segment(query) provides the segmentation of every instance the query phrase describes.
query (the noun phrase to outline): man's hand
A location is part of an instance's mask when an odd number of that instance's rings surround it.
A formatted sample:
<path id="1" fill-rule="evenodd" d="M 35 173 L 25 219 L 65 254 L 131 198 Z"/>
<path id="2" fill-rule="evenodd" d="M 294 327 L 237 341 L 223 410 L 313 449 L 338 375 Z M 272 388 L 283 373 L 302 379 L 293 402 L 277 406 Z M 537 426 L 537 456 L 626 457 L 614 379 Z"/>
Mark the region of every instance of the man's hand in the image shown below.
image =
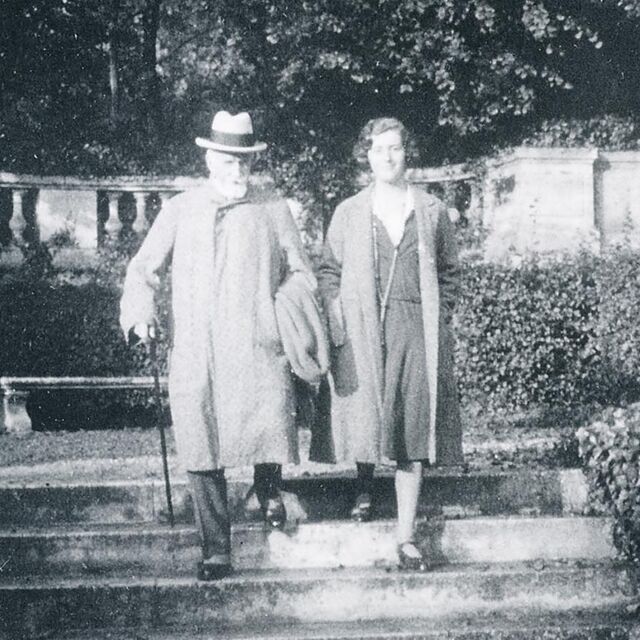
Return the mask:
<path id="1" fill-rule="evenodd" d="M 148 344 L 151 340 L 155 340 L 156 336 L 156 330 L 154 325 L 145 323 L 137 323 L 129 332 L 129 343 L 132 345 L 139 343 Z"/>

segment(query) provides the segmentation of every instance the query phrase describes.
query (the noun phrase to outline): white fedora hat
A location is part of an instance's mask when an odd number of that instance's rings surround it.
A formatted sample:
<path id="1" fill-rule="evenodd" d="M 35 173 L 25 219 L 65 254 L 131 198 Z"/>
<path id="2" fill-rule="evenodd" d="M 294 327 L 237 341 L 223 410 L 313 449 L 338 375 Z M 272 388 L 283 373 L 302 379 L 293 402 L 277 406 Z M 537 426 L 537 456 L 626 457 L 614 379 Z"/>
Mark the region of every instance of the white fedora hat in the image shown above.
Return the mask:
<path id="1" fill-rule="evenodd" d="M 265 150 L 267 146 L 266 143 L 255 140 L 251 118 L 247 112 L 243 112 L 233 115 L 226 111 L 219 111 L 214 116 L 211 129 L 211 138 L 205 138 L 197 137 L 195 141 L 198 146 L 229 153 L 253 153 Z"/>

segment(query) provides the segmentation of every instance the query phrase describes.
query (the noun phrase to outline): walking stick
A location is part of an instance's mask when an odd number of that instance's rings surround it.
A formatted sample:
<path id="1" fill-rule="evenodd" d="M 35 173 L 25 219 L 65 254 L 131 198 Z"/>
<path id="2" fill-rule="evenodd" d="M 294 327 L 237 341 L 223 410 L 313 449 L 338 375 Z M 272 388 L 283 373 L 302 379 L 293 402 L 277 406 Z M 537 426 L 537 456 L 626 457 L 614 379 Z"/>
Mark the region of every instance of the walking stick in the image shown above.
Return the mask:
<path id="1" fill-rule="evenodd" d="M 156 409 L 156 419 L 160 435 L 161 448 L 165 486 L 166 499 L 168 508 L 169 520 L 170 526 L 173 528 L 175 524 L 172 500 L 168 461 L 166 440 L 162 410 L 160 385 L 159 376 L 159 368 L 157 352 L 157 334 L 155 331 L 150 340 L 150 358 L 153 372 L 154 394 L 154 402 Z"/>

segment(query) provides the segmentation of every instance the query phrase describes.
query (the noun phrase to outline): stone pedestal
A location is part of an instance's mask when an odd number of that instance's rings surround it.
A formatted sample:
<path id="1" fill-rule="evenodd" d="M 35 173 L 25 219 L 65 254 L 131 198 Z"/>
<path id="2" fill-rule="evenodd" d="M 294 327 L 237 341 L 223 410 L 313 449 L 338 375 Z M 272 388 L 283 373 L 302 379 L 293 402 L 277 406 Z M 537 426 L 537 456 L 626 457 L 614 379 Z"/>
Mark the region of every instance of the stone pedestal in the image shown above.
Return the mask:
<path id="1" fill-rule="evenodd" d="M 586 149 L 535 148 L 518 148 L 511 155 L 503 157 L 488 167 L 484 188 L 484 211 L 483 220 L 489 232 L 484 255 L 490 260 L 501 260 L 513 252 L 521 255 L 532 252 L 541 253 L 565 251 L 574 252 L 582 248 L 597 250 L 599 246 L 599 235 L 596 225 L 594 201 L 594 163 L 598 151 Z"/>
<path id="2" fill-rule="evenodd" d="M 70 237 L 80 249 L 96 249 L 98 245 L 97 220 L 97 196 L 95 190 L 68 189 L 52 189 L 42 188 L 39 192 L 36 208 L 36 217 L 41 240 L 46 242 L 57 233 L 68 232 Z"/>
<path id="3" fill-rule="evenodd" d="M 626 243 L 635 248 L 640 248 L 640 152 L 632 151 L 621 151 L 619 152 L 601 152 L 595 166 L 595 192 L 596 216 L 604 245 Z"/>
<path id="4" fill-rule="evenodd" d="M 26 435 L 32 432 L 32 423 L 27 411 L 26 405 L 28 397 L 28 391 L 14 390 L 10 389 L 3 392 L 2 405 L 3 419 L 0 428 L 6 432 L 13 435 Z"/>

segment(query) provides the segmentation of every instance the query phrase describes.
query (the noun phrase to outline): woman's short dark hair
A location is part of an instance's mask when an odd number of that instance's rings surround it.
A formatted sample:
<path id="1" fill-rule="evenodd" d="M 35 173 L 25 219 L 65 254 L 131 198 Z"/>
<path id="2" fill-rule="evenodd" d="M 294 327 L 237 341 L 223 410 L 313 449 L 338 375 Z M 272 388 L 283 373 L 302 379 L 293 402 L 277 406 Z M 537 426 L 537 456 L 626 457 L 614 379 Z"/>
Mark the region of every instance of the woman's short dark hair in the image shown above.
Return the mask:
<path id="1" fill-rule="evenodd" d="M 395 130 L 399 131 L 406 155 L 406 159 L 409 166 L 417 161 L 419 156 L 417 145 L 413 136 L 399 119 L 391 117 L 382 117 L 369 120 L 362 129 L 353 150 L 353 156 L 360 167 L 365 169 L 369 168 L 367 153 L 371 149 L 373 137 L 391 130 Z"/>

